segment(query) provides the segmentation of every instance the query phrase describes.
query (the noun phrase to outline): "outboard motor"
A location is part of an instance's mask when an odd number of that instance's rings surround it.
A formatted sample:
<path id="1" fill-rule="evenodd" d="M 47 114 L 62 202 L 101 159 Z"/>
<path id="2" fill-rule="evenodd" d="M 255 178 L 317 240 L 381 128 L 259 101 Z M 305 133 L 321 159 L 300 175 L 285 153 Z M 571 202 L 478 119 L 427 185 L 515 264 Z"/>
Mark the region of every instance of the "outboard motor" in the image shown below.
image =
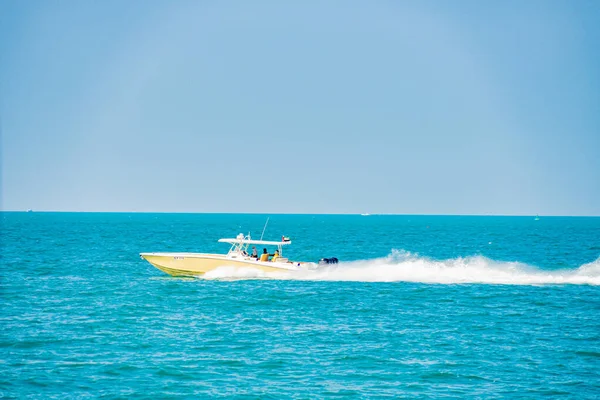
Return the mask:
<path id="1" fill-rule="evenodd" d="M 339 261 L 338 258 L 334 257 L 330 258 L 323 258 L 319 260 L 319 265 L 336 264 L 338 264 Z"/>

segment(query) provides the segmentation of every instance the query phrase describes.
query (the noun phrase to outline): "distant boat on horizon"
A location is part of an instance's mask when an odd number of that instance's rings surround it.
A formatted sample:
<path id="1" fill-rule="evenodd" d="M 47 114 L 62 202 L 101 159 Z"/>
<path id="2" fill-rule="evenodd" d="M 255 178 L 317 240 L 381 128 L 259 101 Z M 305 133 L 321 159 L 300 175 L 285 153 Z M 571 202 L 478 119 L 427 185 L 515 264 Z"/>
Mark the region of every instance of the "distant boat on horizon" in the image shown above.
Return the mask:
<path id="1" fill-rule="evenodd" d="M 534 219 L 536 221 L 540 220 L 539 215 L 536 215 Z"/>
<path id="2" fill-rule="evenodd" d="M 370 214 L 368 213 L 362 213 L 361 216 L 370 216 Z"/>
<path id="3" fill-rule="evenodd" d="M 27 209 L 26 213 L 27 212 L 33 212 L 33 210 L 31 209 Z"/>

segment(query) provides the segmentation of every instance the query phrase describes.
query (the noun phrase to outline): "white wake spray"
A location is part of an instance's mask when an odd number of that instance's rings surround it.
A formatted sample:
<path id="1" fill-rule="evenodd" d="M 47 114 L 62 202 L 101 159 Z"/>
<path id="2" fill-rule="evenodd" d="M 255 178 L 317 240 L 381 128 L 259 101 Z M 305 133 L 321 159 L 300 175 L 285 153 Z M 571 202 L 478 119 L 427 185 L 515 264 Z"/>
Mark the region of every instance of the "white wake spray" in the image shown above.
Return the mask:
<path id="1" fill-rule="evenodd" d="M 412 254 L 408 252 L 394 250 L 387 257 L 368 260 L 356 261 L 324 266 L 314 270 L 274 273 L 268 273 L 258 270 L 244 268 L 222 267 L 205 275 L 204 279 L 266 279 L 324 281 L 389 282 L 413 282 L 446 284 L 469 283 L 530 285 L 547 284 L 577 284 L 600 285 L 600 258 L 593 262 L 583 265 L 576 269 L 544 270 L 521 263 L 495 261 L 481 256 L 465 257 L 438 261 Z"/>

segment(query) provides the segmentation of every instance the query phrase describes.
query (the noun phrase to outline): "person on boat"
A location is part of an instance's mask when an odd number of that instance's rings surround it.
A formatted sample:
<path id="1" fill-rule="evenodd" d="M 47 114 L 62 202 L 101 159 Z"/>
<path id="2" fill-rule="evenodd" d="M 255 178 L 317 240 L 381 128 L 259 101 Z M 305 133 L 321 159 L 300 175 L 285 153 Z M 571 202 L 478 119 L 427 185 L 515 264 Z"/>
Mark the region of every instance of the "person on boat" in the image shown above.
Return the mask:
<path id="1" fill-rule="evenodd" d="M 273 255 L 272 255 L 273 257 L 271 261 L 273 262 L 277 262 L 276 261 L 279 257 L 279 251 L 277 250 L 276 249 Z"/>
<path id="2" fill-rule="evenodd" d="M 252 250 L 251 257 L 253 258 L 257 258 L 258 260 L 258 257 L 257 250 L 255 246 L 252 246 Z"/>
<path id="3" fill-rule="evenodd" d="M 260 261 L 269 261 L 269 255 L 266 248 L 264 248 L 260 258 Z"/>

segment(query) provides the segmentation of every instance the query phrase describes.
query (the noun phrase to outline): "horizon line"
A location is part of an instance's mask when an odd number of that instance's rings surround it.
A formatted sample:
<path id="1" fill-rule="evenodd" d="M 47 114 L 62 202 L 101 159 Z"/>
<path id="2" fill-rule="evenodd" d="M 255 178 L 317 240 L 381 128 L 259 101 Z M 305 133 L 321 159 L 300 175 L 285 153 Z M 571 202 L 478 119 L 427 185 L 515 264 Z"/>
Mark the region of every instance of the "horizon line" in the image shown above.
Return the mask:
<path id="1" fill-rule="evenodd" d="M 345 215 L 368 216 L 458 216 L 505 217 L 588 217 L 595 218 L 600 217 L 600 215 L 576 215 L 542 214 L 495 214 L 491 213 L 487 214 L 462 214 L 458 213 L 454 214 L 420 213 L 377 213 L 317 212 L 226 212 L 188 211 L 80 211 L 58 210 L 32 210 L 0 210 L 0 213 L 80 213 L 111 214 L 216 214 L 233 215 L 237 214 L 254 215 Z"/>

